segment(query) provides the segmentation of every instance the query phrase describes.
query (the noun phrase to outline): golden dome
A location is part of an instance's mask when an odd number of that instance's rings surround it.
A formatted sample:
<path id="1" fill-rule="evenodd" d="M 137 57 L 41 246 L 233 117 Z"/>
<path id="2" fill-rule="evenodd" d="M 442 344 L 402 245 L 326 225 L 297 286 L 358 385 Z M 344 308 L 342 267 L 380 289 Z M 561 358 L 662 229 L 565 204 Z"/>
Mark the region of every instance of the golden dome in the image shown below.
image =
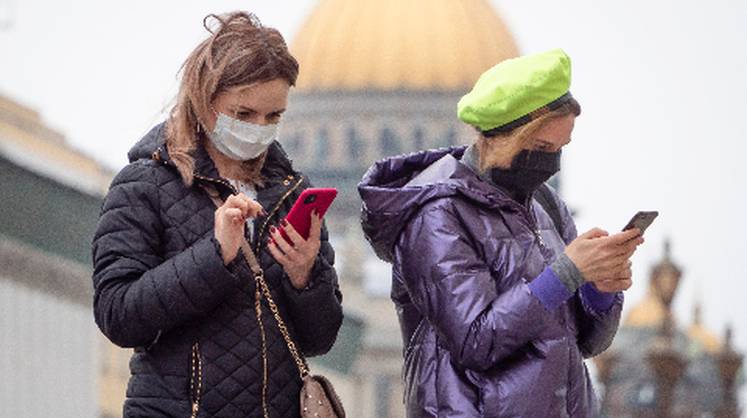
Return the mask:
<path id="1" fill-rule="evenodd" d="M 623 322 L 624 326 L 635 327 L 657 327 L 661 325 L 666 315 L 666 308 L 652 293 L 649 287 L 649 291 L 641 302 L 632 308 L 630 312 Z"/>
<path id="2" fill-rule="evenodd" d="M 721 348 L 721 340 L 712 332 L 705 327 L 702 323 L 702 309 L 700 303 L 696 303 L 694 310 L 694 315 L 693 322 L 686 332 L 692 341 L 693 340 L 700 344 L 706 352 L 713 354 L 717 353 Z"/>
<path id="3" fill-rule="evenodd" d="M 657 327 L 661 325 L 667 315 L 671 313 L 671 302 L 677 291 L 682 273 L 681 269 L 672 261 L 671 254 L 671 245 L 668 239 L 664 242 L 664 256 L 660 262 L 653 266 L 653 267 L 646 294 L 641 302 L 633 308 L 624 322 L 625 325 L 633 327 Z"/>
<path id="4" fill-rule="evenodd" d="M 114 175 L 92 158 L 71 147 L 62 135 L 46 126 L 37 112 L 7 97 L 0 95 L 0 154 L 35 172 L 95 194 L 105 194 Z"/>
<path id="5" fill-rule="evenodd" d="M 300 63 L 300 72 L 297 85 L 298 90 L 363 90 L 368 89 L 391 90 L 466 90 L 472 86 L 481 73 L 501 61 L 518 55 L 518 49 L 505 24 L 486 0 L 321 0 L 301 28 L 291 45 L 291 51 Z"/>

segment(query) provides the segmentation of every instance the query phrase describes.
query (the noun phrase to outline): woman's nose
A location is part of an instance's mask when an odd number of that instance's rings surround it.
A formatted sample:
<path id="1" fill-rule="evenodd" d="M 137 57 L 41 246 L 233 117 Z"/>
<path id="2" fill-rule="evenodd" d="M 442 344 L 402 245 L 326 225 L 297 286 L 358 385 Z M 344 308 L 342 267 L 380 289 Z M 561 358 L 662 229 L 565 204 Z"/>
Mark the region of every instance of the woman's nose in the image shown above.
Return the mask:
<path id="1" fill-rule="evenodd" d="M 251 122 L 258 125 L 264 126 L 268 125 L 273 124 L 273 122 L 270 117 L 269 115 L 257 115 Z"/>

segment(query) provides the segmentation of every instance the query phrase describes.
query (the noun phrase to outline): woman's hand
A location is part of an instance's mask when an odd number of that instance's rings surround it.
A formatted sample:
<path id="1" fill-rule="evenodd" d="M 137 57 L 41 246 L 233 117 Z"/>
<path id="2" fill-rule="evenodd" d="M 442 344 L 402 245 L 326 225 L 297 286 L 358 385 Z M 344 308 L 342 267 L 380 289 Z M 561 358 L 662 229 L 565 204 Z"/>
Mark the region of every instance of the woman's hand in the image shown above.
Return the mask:
<path id="1" fill-rule="evenodd" d="M 639 230 L 634 229 L 611 235 L 601 229 L 595 228 L 580 236 L 565 248 L 565 254 L 571 259 L 582 274 L 586 282 L 593 282 L 597 289 L 603 292 L 614 292 L 626 290 L 632 285 L 632 264 L 630 259 L 638 246 L 644 242 Z"/>
<path id="2" fill-rule="evenodd" d="M 245 238 L 245 225 L 247 219 L 255 218 L 264 213 L 262 206 L 241 192 L 237 195 L 231 195 L 215 212 L 215 225 L 214 232 L 216 240 L 220 243 L 222 259 L 226 265 L 235 259 L 242 242 Z"/>
<path id="3" fill-rule="evenodd" d="M 284 219 L 282 227 L 292 244 L 288 243 L 278 228 L 272 227 L 270 231 L 271 237 L 268 241 L 268 249 L 273 256 L 281 265 L 295 288 L 300 290 L 306 287 L 310 279 L 310 274 L 321 245 L 320 238 L 322 221 L 315 210 L 311 215 L 311 224 L 309 238 L 306 240 Z"/>

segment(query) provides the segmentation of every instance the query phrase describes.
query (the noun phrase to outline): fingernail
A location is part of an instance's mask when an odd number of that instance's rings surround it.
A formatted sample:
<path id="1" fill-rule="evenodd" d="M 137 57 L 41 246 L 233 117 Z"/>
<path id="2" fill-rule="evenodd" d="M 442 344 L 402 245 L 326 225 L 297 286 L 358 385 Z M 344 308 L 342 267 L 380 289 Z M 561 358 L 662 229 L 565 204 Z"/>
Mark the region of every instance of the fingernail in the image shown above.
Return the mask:
<path id="1" fill-rule="evenodd" d="M 270 228 L 270 232 L 274 234 L 275 233 L 277 232 L 277 228 L 275 226 L 271 226 Z"/>
<path id="2" fill-rule="evenodd" d="M 288 226 L 288 224 L 287 220 L 283 219 L 281 222 L 283 226 Z"/>

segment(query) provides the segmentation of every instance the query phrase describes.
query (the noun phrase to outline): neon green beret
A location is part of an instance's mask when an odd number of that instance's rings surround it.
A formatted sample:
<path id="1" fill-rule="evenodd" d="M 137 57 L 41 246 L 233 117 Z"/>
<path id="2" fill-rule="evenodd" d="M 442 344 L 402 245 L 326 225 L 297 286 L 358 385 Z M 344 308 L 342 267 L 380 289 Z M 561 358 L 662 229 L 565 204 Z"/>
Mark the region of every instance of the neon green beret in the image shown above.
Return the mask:
<path id="1" fill-rule="evenodd" d="M 503 61 L 482 74 L 471 91 L 460 99 L 457 108 L 458 118 L 482 131 L 501 130 L 508 130 L 531 120 L 530 114 L 546 106 L 558 104 L 559 99 L 570 98 L 570 59 L 562 49 L 556 49 L 541 53 L 523 56 Z"/>

